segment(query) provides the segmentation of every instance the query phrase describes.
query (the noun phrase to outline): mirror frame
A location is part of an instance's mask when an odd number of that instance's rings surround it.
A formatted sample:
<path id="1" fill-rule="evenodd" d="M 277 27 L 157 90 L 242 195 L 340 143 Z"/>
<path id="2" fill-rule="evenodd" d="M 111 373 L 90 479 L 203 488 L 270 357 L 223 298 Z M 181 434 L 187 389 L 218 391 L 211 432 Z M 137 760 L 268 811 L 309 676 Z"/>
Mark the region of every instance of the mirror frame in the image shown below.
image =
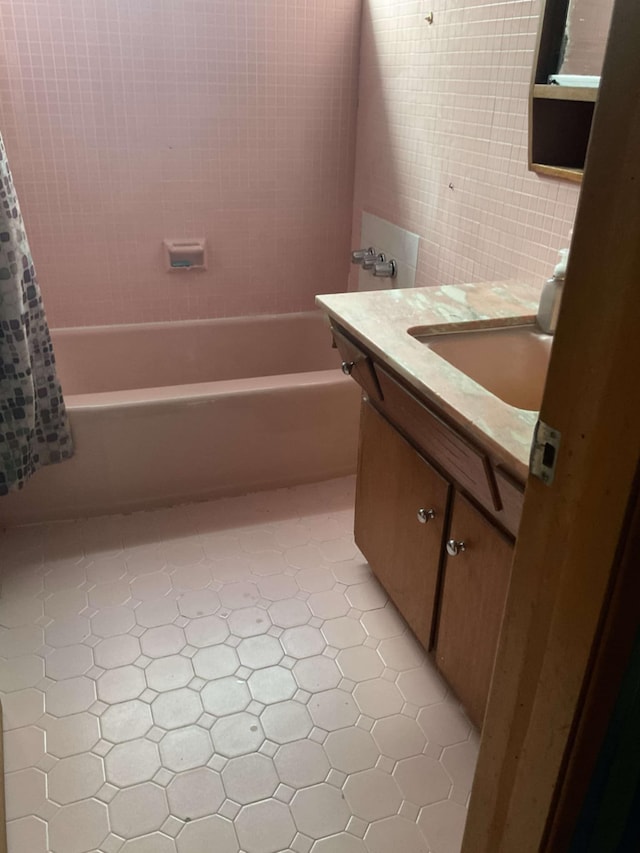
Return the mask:
<path id="1" fill-rule="evenodd" d="M 598 90 L 589 88 L 556 86 L 547 83 L 550 74 L 557 73 L 570 0 L 543 0 L 533 65 L 529 97 L 528 169 L 544 176 L 559 178 L 575 182 L 581 182 Z"/>

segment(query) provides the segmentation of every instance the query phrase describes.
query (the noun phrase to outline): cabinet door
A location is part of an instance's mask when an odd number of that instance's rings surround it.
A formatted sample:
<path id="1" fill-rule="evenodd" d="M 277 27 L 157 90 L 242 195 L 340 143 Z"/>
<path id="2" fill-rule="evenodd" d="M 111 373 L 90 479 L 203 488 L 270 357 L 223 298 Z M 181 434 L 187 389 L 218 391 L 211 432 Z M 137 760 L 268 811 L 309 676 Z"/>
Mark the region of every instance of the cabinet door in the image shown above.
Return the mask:
<path id="1" fill-rule="evenodd" d="M 450 528 L 451 540 L 465 545 L 456 556 L 447 556 L 446 560 L 437 632 L 436 659 L 440 669 L 463 703 L 473 722 L 480 728 L 483 722 L 510 575 L 514 546 L 464 498 L 456 493 Z"/>
<path id="2" fill-rule="evenodd" d="M 449 488 L 449 484 L 367 403 L 363 403 L 362 410 L 356 498 L 355 539 L 374 572 L 422 644 L 429 648 Z"/>

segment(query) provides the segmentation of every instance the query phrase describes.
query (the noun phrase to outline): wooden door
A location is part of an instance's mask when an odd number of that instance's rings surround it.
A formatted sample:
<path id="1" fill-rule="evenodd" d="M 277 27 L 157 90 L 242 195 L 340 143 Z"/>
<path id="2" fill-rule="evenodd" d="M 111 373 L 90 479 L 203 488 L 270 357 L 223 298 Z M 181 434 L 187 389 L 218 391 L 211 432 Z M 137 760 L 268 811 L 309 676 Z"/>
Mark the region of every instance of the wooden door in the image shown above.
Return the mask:
<path id="1" fill-rule="evenodd" d="M 355 520 L 355 540 L 376 575 L 422 644 L 429 649 L 450 485 L 367 403 L 362 404 Z"/>
<path id="2" fill-rule="evenodd" d="M 514 547 L 466 498 L 456 493 L 450 528 L 450 539 L 464 543 L 464 549 L 455 556 L 447 556 L 446 561 L 437 633 L 436 658 L 438 666 L 461 700 L 475 725 L 481 729 L 484 717 L 509 581 Z"/>

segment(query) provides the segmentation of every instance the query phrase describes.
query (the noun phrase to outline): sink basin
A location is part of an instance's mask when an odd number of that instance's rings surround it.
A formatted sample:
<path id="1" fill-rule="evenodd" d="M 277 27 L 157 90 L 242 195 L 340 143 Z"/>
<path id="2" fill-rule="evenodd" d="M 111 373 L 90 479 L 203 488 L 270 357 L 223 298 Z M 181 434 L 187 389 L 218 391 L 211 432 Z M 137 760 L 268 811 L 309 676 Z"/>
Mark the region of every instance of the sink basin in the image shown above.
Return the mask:
<path id="1" fill-rule="evenodd" d="M 536 411 L 540 409 L 551 349 L 552 337 L 541 333 L 535 325 L 476 329 L 465 331 L 434 333 L 427 333 L 419 329 L 409 330 L 411 335 L 426 345 L 433 351 L 507 404 L 522 409 Z"/>

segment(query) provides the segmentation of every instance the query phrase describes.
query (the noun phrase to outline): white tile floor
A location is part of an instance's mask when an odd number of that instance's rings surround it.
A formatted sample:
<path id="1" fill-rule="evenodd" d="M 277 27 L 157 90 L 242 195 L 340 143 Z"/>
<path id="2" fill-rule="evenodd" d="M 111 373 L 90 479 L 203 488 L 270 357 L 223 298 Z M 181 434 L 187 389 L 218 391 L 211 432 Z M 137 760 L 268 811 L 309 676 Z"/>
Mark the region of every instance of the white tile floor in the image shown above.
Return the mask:
<path id="1" fill-rule="evenodd" d="M 390 853 L 455 853 L 459 848 L 477 751 L 477 737 L 458 704 L 410 634 L 352 542 L 352 479 L 143 513 L 7 531 L 0 541 L 3 575 L 0 602 L 0 687 L 4 709 L 9 853 L 281 853 Z"/>

